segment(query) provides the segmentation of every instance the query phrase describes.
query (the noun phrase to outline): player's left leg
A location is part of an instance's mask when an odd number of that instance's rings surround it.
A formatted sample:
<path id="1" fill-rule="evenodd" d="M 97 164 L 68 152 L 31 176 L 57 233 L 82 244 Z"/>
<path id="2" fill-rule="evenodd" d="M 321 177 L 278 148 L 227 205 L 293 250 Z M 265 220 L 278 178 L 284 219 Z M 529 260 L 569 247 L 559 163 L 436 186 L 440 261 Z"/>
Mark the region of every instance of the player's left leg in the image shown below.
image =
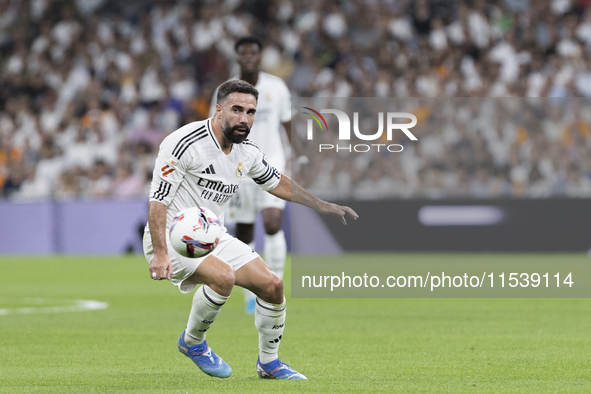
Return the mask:
<path id="1" fill-rule="evenodd" d="M 267 265 L 263 260 L 257 257 L 237 270 L 235 274 L 235 284 L 248 289 L 257 295 L 255 313 L 255 325 L 259 334 L 259 359 L 257 363 L 257 371 L 260 377 L 279 379 L 306 379 L 306 377 L 281 362 L 278 358 L 278 349 L 284 329 L 286 313 L 286 304 L 283 292 L 283 282 Z"/>
<path id="2" fill-rule="evenodd" d="M 280 278 L 272 272 L 262 259 L 257 258 L 239 269 L 235 272 L 236 284 L 253 292 L 257 296 L 255 312 L 255 324 L 259 333 L 259 346 L 261 361 L 267 362 L 277 358 L 277 353 L 283 332 L 285 319 L 285 301 L 283 293 L 283 283 Z"/>
<path id="3" fill-rule="evenodd" d="M 209 347 L 205 338 L 206 332 L 215 320 L 223 306 L 230 296 L 234 283 L 234 269 L 223 260 L 214 255 L 209 255 L 200 263 L 194 273 L 187 279 L 183 281 L 183 286 L 192 286 L 203 283 L 195 293 L 186 329 L 178 338 L 177 347 L 181 353 L 190 358 L 202 371 L 211 376 L 222 378 L 229 377 L 232 373 L 232 368 Z"/>

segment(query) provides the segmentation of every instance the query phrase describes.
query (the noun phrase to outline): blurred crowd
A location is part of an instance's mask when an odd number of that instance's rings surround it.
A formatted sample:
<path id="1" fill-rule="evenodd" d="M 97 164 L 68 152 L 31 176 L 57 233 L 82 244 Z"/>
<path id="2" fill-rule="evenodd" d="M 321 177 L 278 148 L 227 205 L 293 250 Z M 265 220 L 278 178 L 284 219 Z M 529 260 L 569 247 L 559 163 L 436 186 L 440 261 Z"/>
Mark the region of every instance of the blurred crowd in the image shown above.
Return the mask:
<path id="1" fill-rule="evenodd" d="M 184 123 L 207 118 L 212 91 L 237 71 L 233 46 L 238 37 L 250 35 L 261 37 L 265 44 L 261 68 L 286 80 L 294 97 L 545 97 L 567 100 L 553 105 L 522 105 L 528 117 L 517 120 L 507 107 L 489 120 L 472 106 L 467 115 L 486 121 L 499 117 L 495 127 L 486 130 L 460 122 L 447 121 L 447 129 L 424 128 L 416 145 L 407 147 L 404 154 L 388 156 L 391 166 L 367 159 L 332 164 L 333 169 L 317 168 L 318 159 L 300 166 L 302 181 L 313 188 L 316 178 L 304 175 L 315 171 L 342 191 L 341 197 L 359 189 L 359 198 L 371 198 L 372 183 L 395 184 L 393 197 L 498 196 L 534 197 L 565 196 L 591 196 L 589 188 L 589 101 L 570 97 L 591 97 L 591 0 L 499 0 L 495 1 L 391 0 L 227 0 L 223 1 L 1 0 L 0 5 L 0 197 L 19 199 L 60 198 L 146 197 L 157 148 L 163 138 Z M 439 111 L 431 109 L 428 119 L 437 119 Z M 579 102 L 577 111 L 563 103 Z M 560 131 L 552 129 L 551 122 L 560 123 Z"/>

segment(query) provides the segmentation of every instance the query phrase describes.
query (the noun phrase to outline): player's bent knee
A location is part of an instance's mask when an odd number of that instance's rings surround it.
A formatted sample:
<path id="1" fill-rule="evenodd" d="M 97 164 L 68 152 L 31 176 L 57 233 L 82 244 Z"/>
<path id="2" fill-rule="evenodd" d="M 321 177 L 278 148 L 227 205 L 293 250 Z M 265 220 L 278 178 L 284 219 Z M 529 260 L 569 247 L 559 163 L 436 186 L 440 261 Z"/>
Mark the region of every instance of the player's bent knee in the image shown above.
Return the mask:
<path id="1" fill-rule="evenodd" d="M 275 275 L 273 275 L 269 282 L 267 286 L 265 297 L 264 301 L 269 302 L 275 304 L 279 304 L 283 303 L 283 283 L 281 279 Z"/>
<path id="2" fill-rule="evenodd" d="M 234 285 L 236 280 L 234 270 L 228 265 L 227 269 L 220 270 L 214 277 L 209 285 L 213 290 L 224 296 L 229 296 Z"/>
<path id="3" fill-rule="evenodd" d="M 222 284 L 229 287 L 233 287 L 235 283 L 236 278 L 235 277 L 235 273 L 233 269 L 229 268 L 222 273 L 220 273 L 219 277 Z"/>
<path id="4" fill-rule="evenodd" d="M 279 303 L 283 303 L 283 288 L 284 288 L 282 279 L 281 279 L 275 275 L 272 276 L 274 276 L 273 283 L 273 293 L 275 294 L 280 298 Z"/>

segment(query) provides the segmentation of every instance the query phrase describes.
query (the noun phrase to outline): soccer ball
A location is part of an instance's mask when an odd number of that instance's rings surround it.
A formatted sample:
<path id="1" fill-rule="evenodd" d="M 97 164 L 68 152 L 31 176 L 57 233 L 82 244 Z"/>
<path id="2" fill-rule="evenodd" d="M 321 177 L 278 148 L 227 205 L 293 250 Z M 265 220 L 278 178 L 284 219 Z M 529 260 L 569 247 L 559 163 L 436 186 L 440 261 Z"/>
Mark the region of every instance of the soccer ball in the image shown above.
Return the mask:
<path id="1" fill-rule="evenodd" d="M 193 207 L 182 210 L 173 220 L 169 233 L 170 241 L 172 246 L 176 252 L 185 257 L 194 258 L 202 257 L 214 250 L 225 230 L 224 226 L 220 222 L 216 215 L 209 209 L 202 207 Z"/>

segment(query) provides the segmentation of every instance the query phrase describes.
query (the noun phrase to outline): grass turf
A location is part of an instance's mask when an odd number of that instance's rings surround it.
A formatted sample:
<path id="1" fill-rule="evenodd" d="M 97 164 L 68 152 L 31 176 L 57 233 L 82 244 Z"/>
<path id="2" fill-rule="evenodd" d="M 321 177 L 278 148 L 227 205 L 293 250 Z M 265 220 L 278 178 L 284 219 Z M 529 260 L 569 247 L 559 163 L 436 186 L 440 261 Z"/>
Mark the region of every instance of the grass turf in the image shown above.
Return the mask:
<path id="1" fill-rule="evenodd" d="M 28 306 L 31 298 L 44 298 L 49 305 L 66 305 L 68 300 L 81 299 L 108 302 L 108 309 L 73 313 L 0 314 L 0 393 L 87 392 L 183 393 L 188 392 L 415 392 L 590 392 L 591 300 L 581 299 L 288 299 L 288 315 L 280 356 L 310 379 L 292 382 L 260 380 L 256 377 L 257 336 L 252 317 L 244 315 L 241 291 L 235 291 L 208 334 L 208 342 L 235 370 L 231 378 L 222 380 L 206 376 L 176 350 L 176 339 L 185 326 L 193 295 L 182 295 L 168 282 L 153 282 L 148 277 L 147 265 L 142 257 L 5 257 L 0 258 L 0 310 Z M 585 259 L 583 255 L 552 255 L 552 259 Z M 360 256 L 343 256 L 354 260 Z M 427 260 L 435 255 L 422 255 Z"/>

